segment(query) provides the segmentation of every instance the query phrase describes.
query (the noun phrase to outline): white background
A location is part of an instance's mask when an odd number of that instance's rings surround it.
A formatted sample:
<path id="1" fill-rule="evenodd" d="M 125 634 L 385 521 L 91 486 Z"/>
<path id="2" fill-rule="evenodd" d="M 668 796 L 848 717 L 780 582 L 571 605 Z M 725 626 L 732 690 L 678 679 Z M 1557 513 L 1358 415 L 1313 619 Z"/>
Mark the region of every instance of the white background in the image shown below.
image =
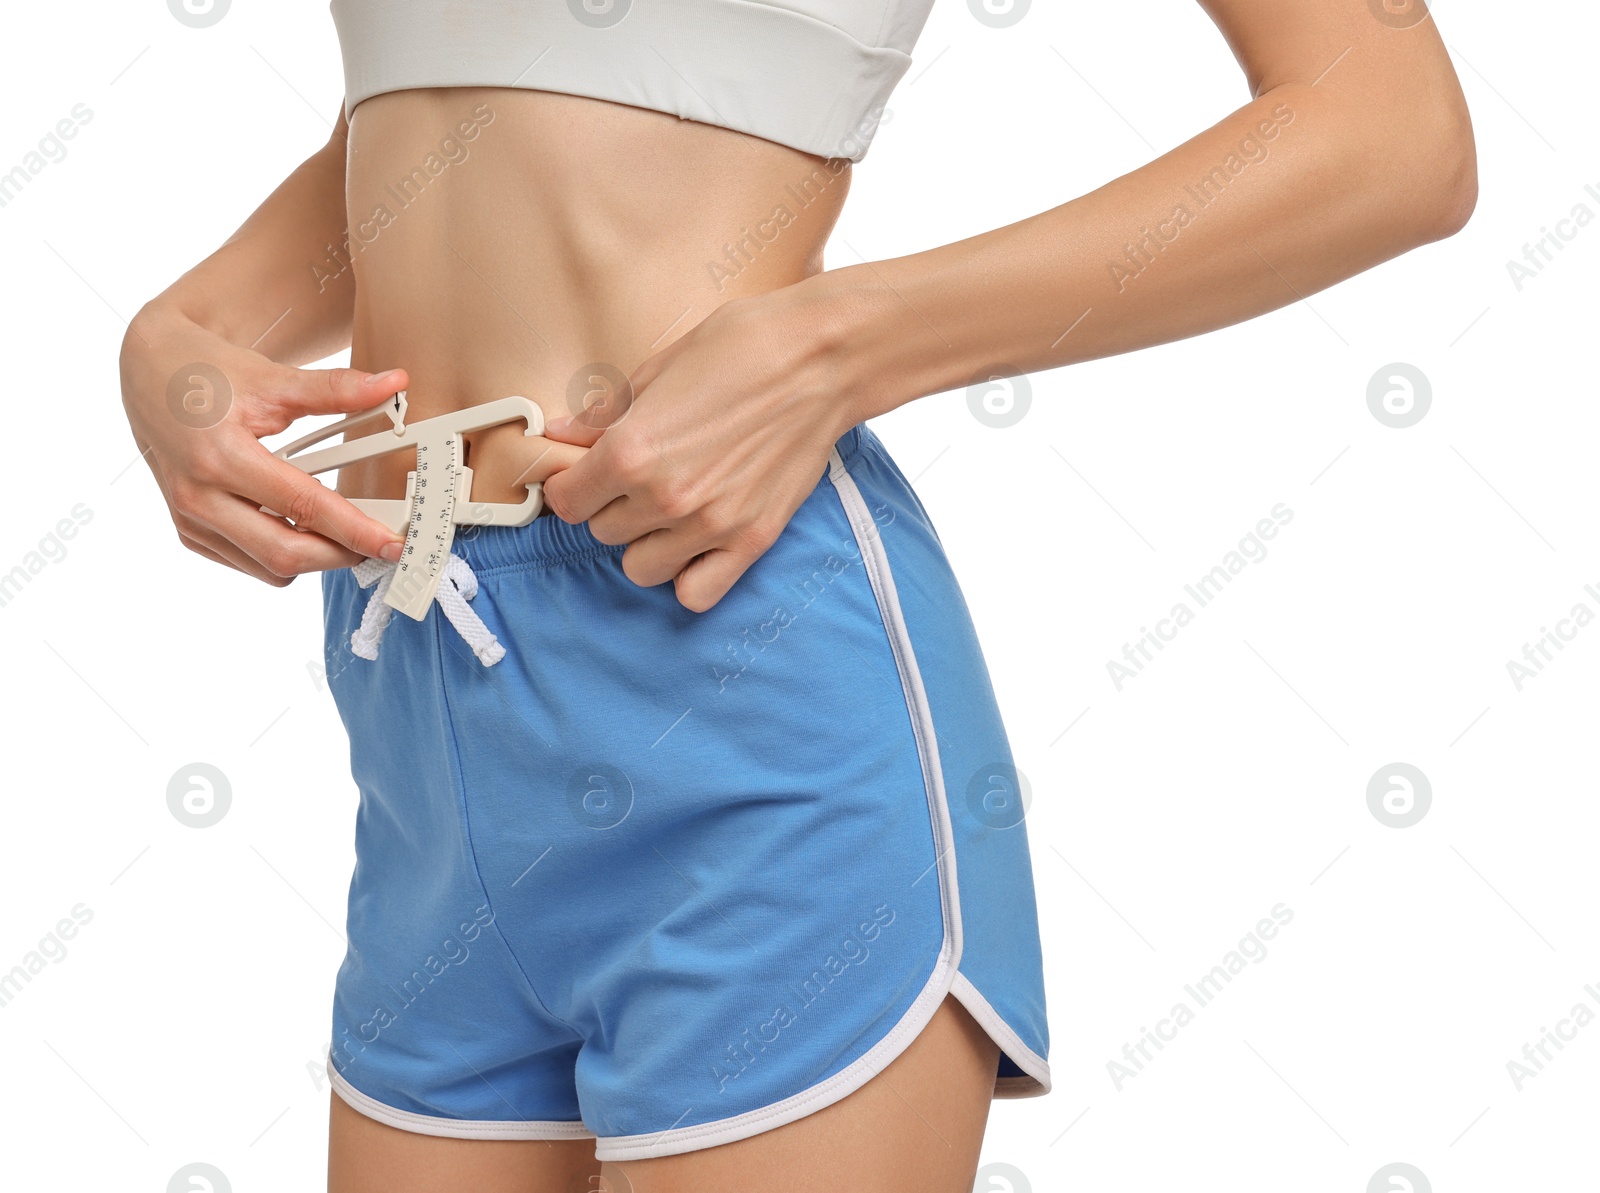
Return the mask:
<path id="1" fill-rule="evenodd" d="M 1032 800 L 1029 822 L 1044 941 L 1055 1090 L 1045 1099 L 995 1104 L 983 1159 L 1015 1166 L 1034 1190 L 1217 1188 L 1360 1192 L 1386 1163 L 1414 1164 L 1439 1191 L 1592 1187 L 1600 1026 L 1588 1026 L 1518 1091 L 1506 1065 L 1581 1002 L 1600 1012 L 1600 953 L 1593 929 L 1598 628 L 1585 628 L 1519 692 L 1505 664 L 1600 585 L 1592 522 L 1596 225 L 1518 291 L 1506 265 L 1579 203 L 1600 214 L 1591 76 L 1600 25 L 1588 4 L 1524 10 L 1479 2 L 1435 6 L 1475 120 L 1482 196 L 1466 230 L 1263 318 L 1188 341 L 1032 376 L 1033 406 L 1011 429 L 983 426 L 960 391 L 926 398 L 873 424 L 922 494 L 962 578 Z M 93 518 L 1 613 L 9 784 L 0 839 L 0 971 L 18 963 L 78 903 L 94 918 L 0 1015 L 0 1130 L 7 1188 L 161 1190 L 184 1163 L 215 1163 L 238 1191 L 320 1188 L 329 1095 L 315 1080 L 339 960 L 355 801 L 341 725 L 312 668 L 322 650 L 315 577 L 277 591 L 183 551 L 120 411 L 116 355 L 127 317 L 220 242 L 326 134 L 343 90 L 337 44 L 324 3 L 240 3 L 214 28 L 187 29 L 160 2 L 8 6 L 0 171 L 10 169 L 79 102 L 93 111 L 67 152 L 0 210 L 8 432 L 0 572 L 15 566 L 80 502 Z M 830 266 L 914 252 L 1040 212 L 1142 165 L 1249 99 L 1241 72 L 1197 4 L 1039 4 L 1010 30 L 984 28 L 959 0 L 939 0 L 830 249 Z M 1105 665 L 1281 502 L 1294 518 L 1243 573 L 1120 692 Z M 1119 1092 L 1106 1067 L 1279 902 L 1294 916 L 1254 963 Z M 1432 383 L 1432 407 L 1417 425 L 1397 431 L 1368 411 L 1368 380 L 1393 361 L 1415 365 Z M 222 768 L 233 790 L 227 818 L 196 832 L 167 811 L 168 781 L 196 761 Z M 1410 829 L 1385 826 L 1367 807 L 1368 780 L 1395 761 L 1419 767 L 1433 786 L 1429 813 Z"/>

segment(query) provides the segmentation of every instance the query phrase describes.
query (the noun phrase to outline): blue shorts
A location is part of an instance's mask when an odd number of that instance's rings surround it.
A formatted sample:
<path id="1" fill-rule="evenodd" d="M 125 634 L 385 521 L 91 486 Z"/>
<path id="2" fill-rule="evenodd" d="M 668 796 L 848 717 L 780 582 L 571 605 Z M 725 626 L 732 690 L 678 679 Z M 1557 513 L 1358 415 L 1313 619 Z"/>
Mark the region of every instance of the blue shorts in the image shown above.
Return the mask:
<path id="1" fill-rule="evenodd" d="M 349 739 L 359 804 L 346 955 L 336 981 L 329 1069 L 335 1090 L 360 1113 L 415 1133 L 482 1139 L 595 1139 L 598 1158 L 625 1161 L 724 1144 L 788 1123 L 849 1095 L 901 1054 L 950 992 L 1001 1047 L 994 1097 L 1041 1096 L 1050 1086 L 1041 953 L 1026 827 L 1008 742 L 968 610 L 927 513 L 873 431 L 859 424 L 836 441 L 827 470 L 776 542 L 709 612 L 685 610 L 669 584 L 640 588 L 622 573 L 622 548 L 551 515 L 521 527 L 461 527 L 450 588 L 482 632 L 475 649 L 460 617 L 437 602 L 421 622 L 395 615 L 374 649 L 351 649 L 372 594 L 351 568 L 323 573 L 327 676 Z"/>

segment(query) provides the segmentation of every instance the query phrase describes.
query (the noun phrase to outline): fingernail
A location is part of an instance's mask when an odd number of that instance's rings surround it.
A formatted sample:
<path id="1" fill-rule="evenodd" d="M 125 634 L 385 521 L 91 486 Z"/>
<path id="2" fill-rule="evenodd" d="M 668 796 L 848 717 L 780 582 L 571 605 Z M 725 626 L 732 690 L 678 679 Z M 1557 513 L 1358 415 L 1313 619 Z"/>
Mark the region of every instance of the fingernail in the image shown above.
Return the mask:
<path id="1" fill-rule="evenodd" d="M 381 385 L 387 385 L 398 381 L 400 373 L 399 369 L 391 369 L 379 374 L 369 375 L 369 380 L 374 383 Z"/>
<path id="2" fill-rule="evenodd" d="M 572 416 L 559 416 L 546 422 L 546 430 L 557 434 L 565 432 L 572 422 Z"/>
<path id="3" fill-rule="evenodd" d="M 380 554 L 383 559 L 387 561 L 395 562 L 399 560 L 402 554 L 403 544 L 401 541 L 395 541 L 384 545 L 381 549 Z"/>

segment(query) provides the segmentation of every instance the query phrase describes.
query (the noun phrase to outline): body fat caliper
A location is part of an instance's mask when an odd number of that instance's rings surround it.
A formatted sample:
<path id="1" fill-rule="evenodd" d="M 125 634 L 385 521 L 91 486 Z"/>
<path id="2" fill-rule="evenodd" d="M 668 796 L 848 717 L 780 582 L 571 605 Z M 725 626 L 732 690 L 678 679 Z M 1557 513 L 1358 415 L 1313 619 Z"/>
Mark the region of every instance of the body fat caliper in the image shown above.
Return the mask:
<path id="1" fill-rule="evenodd" d="M 435 597 L 451 551 L 457 524 L 523 526 L 535 519 L 542 506 L 542 483 L 528 483 L 528 497 L 518 505 L 471 501 L 472 470 L 463 463 L 465 433 L 518 420 L 526 421 L 528 437 L 543 434 L 543 411 L 527 397 L 510 396 L 406 425 L 406 391 L 401 390 L 389 401 L 372 410 L 337 421 L 272 453 L 312 475 L 396 451 L 414 448 L 416 456 L 404 499 L 350 498 L 351 503 L 392 530 L 406 532 L 402 553 L 384 600 L 387 605 L 419 622 L 424 618 Z M 311 445 L 385 417 L 392 422 L 392 434 L 374 433 L 302 455 Z"/>

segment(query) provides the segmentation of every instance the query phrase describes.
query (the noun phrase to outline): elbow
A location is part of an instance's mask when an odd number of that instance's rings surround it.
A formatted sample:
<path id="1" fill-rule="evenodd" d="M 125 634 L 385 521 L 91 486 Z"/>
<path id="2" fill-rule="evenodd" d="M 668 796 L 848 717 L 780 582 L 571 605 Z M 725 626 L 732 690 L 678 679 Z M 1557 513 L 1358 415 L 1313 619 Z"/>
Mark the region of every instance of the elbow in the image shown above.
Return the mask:
<path id="1" fill-rule="evenodd" d="M 1427 168 L 1419 171 L 1418 176 L 1427 180 L 1428 192 L 1418 204 L 1420 214 L 1424 215 L 1422 231 L 1425 243 L 1453 236 L 1465 227 L 1475 209 L 1478 196 L 1477 154 L 1470 120 L 1463 105 L 1434 124 L 1420 144 L 1422 153 L 1427 157 Z"/>
<path id="2" fill-rule="evenodd" d="M 1442 239 L 1455 234 L 1464 228 L 1475 209 L 1478 196 L 1478 184 L 1475 146 L 1469 125 L 1461 132 L 1459 145 L 1452 149 L 1440 188 L 1435 239 Z"/>

